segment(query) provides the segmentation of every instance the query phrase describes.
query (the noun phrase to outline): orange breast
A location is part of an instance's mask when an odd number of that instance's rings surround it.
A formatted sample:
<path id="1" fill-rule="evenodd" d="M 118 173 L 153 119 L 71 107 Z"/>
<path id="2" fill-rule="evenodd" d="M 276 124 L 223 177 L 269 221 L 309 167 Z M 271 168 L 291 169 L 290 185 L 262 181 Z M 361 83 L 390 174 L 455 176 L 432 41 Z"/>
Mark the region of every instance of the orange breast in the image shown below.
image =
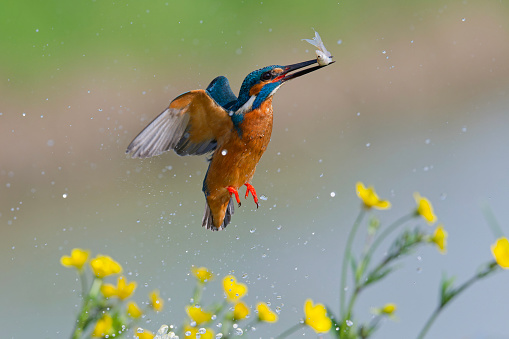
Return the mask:
<path id="1" fill-rule="evenodd" d="M 240 126 L 242 133 L 241 137 L 236 131 L 232 131 L 229 136 L 216 150 L 212 158 L 205 182 L 208 192 L 207 201 L 211 209 L 215 225 L 220 225 L 223 221 L 225 212 L 230 196 L 226 188 L 230 186 L 237 189 L 250 181 L 255 172 L 256 166 L 267 147 L 270 140 L 273 123 L 272 98 L 269 98 L 257 109 L 245 114 L 244 119 Z"/>

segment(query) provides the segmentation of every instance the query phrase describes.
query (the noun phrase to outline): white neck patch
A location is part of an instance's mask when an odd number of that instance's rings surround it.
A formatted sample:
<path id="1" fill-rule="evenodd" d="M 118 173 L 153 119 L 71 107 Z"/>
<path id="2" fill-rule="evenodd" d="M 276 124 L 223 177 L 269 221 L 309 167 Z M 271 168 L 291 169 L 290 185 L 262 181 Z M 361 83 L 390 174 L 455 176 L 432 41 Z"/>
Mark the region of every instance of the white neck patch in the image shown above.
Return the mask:
<path id="1" fill-rule="evenodd" d="M 240 107 L 236 112 L 241 114 L 251 110 L 253 104 L 256 98 L 256 96 L 254 95 L 252 95 L 247 102 Z"/>

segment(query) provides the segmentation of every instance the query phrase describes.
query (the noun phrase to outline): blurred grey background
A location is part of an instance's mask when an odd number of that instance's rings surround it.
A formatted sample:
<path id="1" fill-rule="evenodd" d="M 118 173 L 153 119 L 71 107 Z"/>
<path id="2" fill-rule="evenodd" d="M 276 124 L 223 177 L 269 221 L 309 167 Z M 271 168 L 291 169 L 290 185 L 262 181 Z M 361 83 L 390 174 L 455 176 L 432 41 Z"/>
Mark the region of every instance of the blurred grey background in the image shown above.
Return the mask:
<path id="1" fill-rule="evenodd" d="M 0 220 L 1 226 L 0 327 L 5 338 L 68 338 L 80 301 L 75 271 L 60 266 L 59 258 L 76 246 L 111 256 L 120 262 L 129 278 L 139 283 L 134 299 L 140 303 L 157 287 L 166 301 L 165 311 L 147 318 L 141 325 L 154 332 L 162 323 L 180 325 L 195 282 L 188 272 L 191 265 L 206 266 L 221 276 L 233 273 L 250 288 L 246 301 L 251 306 L 261 300 L 281 309 L 279 323 L 258 327 L 252 338 L 275 336 L 301 319 L 304 300 L 309 297 L 338 311 L 340 266 L 347 234 L 361 206 L 353 187 L 358 180 L 374 185 L 379 195 L 392 201 L 392 210 L 376 213 L 385 225 L 414 209 L 414 190 L 431 199 L 439 219 L 449 233 L 448 253 L 443 257 L 433 246 L 425 246 L 402 262 L 402 269 L 362 295 L 355 311 L 359 319 L 370 320 L 369 309 L 392 301 L 398 305 L 398 322 L 386 321 L 375 338 L 414 338 L 437 303 L 441 274 L 456 275 L 458 284 L 471 276 L 481 264 L 493 259 L 489 247 L 496 241 L 482 213 L 482 206 L 489 205 L 505 232 L 509 221 L 508 194 L 509 21 L 506 1 L 329 1 L 295 2 L 162 1 L 72 2 L 57 0 L 48 2 L 28 1 L 0 3 L 0 144 Z M 274 98 L 274 129 L 271 144 L 259 164 L 252 184 L 265 199 L 257 211 L 252 201 L 243 202 L 226 231 L 213 233 L 201 228 L 204 200 L 201 187 L 207 164 L 204 157 L 178 157 L 174 152 L 143 161 L 126 158 L 124 151 L 131 139 L 177 95 L 190 89 L 205 88 L 214 77 L 226 74 L 236 94 L 244 77 L 252 70 L 271 64 L 290 64 L 314 58 L 314 48 L 300 39 L 312 37 L 316 28 L 337 63 L 282 86 Z M 470 288 L 444 312 L 430 332 L 428 338 L 507 338 L 509 303 L 508 272 L 502 272 Z M 219 278 L 205 290 L 205 303 L 223 298 Z M 361 250 L 365 236 L 361 231 L 354 248 Z M 311 328 L 295 334 L 316 337 Z M 407 225 L 432 229 L 419 220 Z"/>

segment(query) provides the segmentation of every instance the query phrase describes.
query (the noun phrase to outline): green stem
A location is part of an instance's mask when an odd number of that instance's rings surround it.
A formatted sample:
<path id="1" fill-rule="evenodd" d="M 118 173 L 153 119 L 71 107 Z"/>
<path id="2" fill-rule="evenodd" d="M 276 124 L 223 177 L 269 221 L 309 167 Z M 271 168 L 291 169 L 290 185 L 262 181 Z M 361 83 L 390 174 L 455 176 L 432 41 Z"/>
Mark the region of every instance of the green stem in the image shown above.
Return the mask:
<path id="1" fill-rule="evenodd" d="M 435 310 L 431 315 L 427 321 L 424 326 L 421 330 L 417 338 L 420 339 L 424 338 L 429 329 L 434 322 L 437 317 L 440 313 L 443 308 L 443 306 L 440 306 L 435 309 Z"/>
<path id="2" fill-rule="evenodd" d="M 193 297 L 193 305 L 195 305 L 200 304 L 204 286 L 204 284 L 200 282 L 198 282 L 194 290 Z"/>
<path id="3" fill-rule="evenodd" d="M 300 323 L 291 327 L 285 331 L 275 338 L 276 339 L 280 339 L 288 337 L 291 334 L 295 332 L 304 326 L 304 323 Z"/>
<path id="4" fill-rule="evenodd" d="M 87 291 L 87 287 L 86 276 L 83 269 L 82 269 L 77 273 L 79 273 L 79 277 L 81 284 L 82 292 L 81 296 L 83 300 L 84 299 L 86 295 Z"/>
<path id="5" fill-rule="evenodd" d="M 395 221 L 384 230 L 379 236 L 375 238 L 375 240 L 365 256 L 365 260 L 368 264 L 370 260 L 375 251 L 378 247 L 385 239 L 390 234 L 397 228 L 409 220 L 416 216 L 415 212 L 412 212 L 412 213 L 405 215 L 401 217 Z"/>
<path id="6" fill-rule="evenodd" d="M 359 213 L 353 225 L 349 235 L 347 241 L 343 258 L 342 262 L 341 273 L 340 296 L 340 309 L 341 317 L 344 318 L 345 314 L 345 293 L 347 274 L 347 264 L 350 259 L 351 255 L 351 250 L 354 238 L 358 228 L 365 214 L 366 210 L 365 208 L 362 208 Z"/>
<path id="7" fill-rule="evenodd" d="M 441 303 L 434 311 L 431 315 L 418 335 L 416 339 L 423 339 L 434 322 L 437 317 L 450 302 L 465 290 L 477 281 L 487 276 L 498 268 L 498 267 L 495 261 L 486 267 L 485 270 L 481 271 L 468 280 L 459 287 L 452 292 L 450 298 L 446 299 L 445 301 L 441 301 Z"/>
<path id="8" fill-rule="evenodd" d="M 502 237 L 504 235 L 502 230 L 499 225 L 493 212 L 488 204 L 484 204 L 483 208 L 482 206 L 482 211 L 487 222 L 493 234 L 496 238 Z"/>
<path id="9" fill-rule="evenodd" d="M 82 296 L 83 301 L 82 305 L 81 310 L 76 319 L 75 326 L 73 332 L 71 336 L 72 339 L 79 339 L 90 322 L 89 323 L 90 317 L 90 312 L 91 304 L 90 306 L 92 300 L 96 299 L 99 292 L 102 281 L 103 279 L 95 278 L 87 295 L 86 291 Z"/>
<path id="10" fill-rule="evenodd" d="M 344 321 L 348 320 L 352 320 L 349 318 L 351 318 L 353 307 L 358 296 L 362 288 L 361 286 L 356 286 L 356 287 L 350 299 L 347 310 L 346 315 L 344 318 Z"/>

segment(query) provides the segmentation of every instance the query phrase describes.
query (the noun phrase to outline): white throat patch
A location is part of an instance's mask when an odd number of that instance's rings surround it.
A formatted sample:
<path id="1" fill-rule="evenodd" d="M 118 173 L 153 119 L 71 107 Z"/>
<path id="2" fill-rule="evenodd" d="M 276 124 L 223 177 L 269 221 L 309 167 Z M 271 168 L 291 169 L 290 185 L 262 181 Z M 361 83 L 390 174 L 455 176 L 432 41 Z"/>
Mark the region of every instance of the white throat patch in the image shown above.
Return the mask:
<path id="1" fill-rule="evenodd" d="M 252 95 L 247 102 L 238 109 L 236 113 L 242 113 L 240 114 L 250 111 L 254 102 L 256 98 L 256 96 L 254 95 Z"/>

